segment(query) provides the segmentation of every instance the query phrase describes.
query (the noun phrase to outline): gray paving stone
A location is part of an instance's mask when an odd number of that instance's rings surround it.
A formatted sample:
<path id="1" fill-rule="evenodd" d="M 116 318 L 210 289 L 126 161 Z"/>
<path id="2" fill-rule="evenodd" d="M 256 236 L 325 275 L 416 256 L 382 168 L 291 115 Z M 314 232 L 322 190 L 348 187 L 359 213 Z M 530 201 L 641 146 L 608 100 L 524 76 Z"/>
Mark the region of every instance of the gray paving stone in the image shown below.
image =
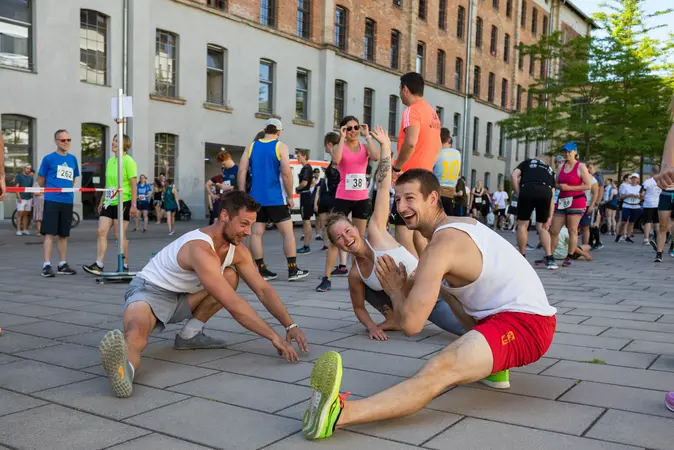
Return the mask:
<path id="1" fill-rule="evenodd" d="M 301 422 L 290 419 L 254 411 L 221 403 L 198 399 L 191 399 L 171 405 L 128 419 L 126 422 L 164 433 L 173 437 L 187 439 L 194 442 L 219 448 L 246 449 L 257 449 L 288 436 L 301 428 Z"/>
<path id="2" fill-rule="evenodd" d="M 341 385 L 342 392 L 347 391 L 363 397 L 371 396 L 388 388 L 405 380 L 405 378 L 396 376 L 362 371 L 354 369 L 344 368 Z M 310 382 L 308 378 L 297 383 L 304 386 L 310 386 Z"/>
<path id="3" fill-rule="evenodd" d="M 5 364 L 12 362 L 19 361 L 19 359 L 4 353 L 0 353 L 0 365 Z"/>
<path id="4" fill-rule="evenodd" d="M 647 306 L 643 306 L 638 309 L 637 308 L 636 312 L 644 313 L 661 314 L 674 314 L 674 308 L 670 307 L 659 307 Z"/>
<path id="5" fill-rule="evenodd" d="M 15 355 L 25 358 L 53 364 L 73 369 L 78 369 L 92 366 L 100 361 L 100 355 L 98 350 L 90 347 L 67 343 L 59 345 L 17 353 Z"/>
<path id="6" fill-rule="evenodd" d="M 176 393 L 135 384 L 132 398 L 121 399 L 114 396 L 111 389 L 109 379 L 98 377 L 92 379 L 34 393 L 34 396 L 56 403 L 116 420 L 120 420 L 186 399 L 187 396 Z"/>
<path id="7" fill-rule="evenodd" d="M 306 362 L 290 363 L 276 355 L 275 357 L 244 353 L 237 355 L 213 361 L 200 366 L 243 375 L 246 375 L 278 381 L 289 382 L 295 382 L 309 377 L 313 366 Z"/>
<path id="8" fill-rule="evenodd" d="M 98 348 L 103 337 L 109 330 L 98 330 L 90 332 L 69 336 L 57 339 L 59 341 L 66 342 Z M 163 340 L 152 334 L 148 339 L 148 343 L 158 342 Z"/>
<path id="9" fill-rule="evenodd" d="M 19 304 L 19 307 L 15 307 L 11 309 L 11 313 L 17 315 L 25 316 L 33 318 L 39 318 L 50 315 L 62 313 L 66 310 L 53 307 L 46 306 L 37 304 L 26 304 L 28 305 Z"/>
<path id="10" fill-rule="evenodd" d="M 235 333 L 244 334 L 248 333 L 248 330 L 234 320 L 230 318 L 220 317 L 212 317 L 206 324 L 205 328 L 208 330 L 217 330 L 230 332 Z"/>
<path id="11" fill-rule="evenodd" d="M 600 408 L 576 405 L 505 393 L 474 389 L 459 386 L 433 400 L 426 408 L 433 409 L 479 418 L 577 435 L 583 433 L 602 412 Z"/>
<path id="12" fill-rule="evenodd" d="M 554 364 L 560 360 L 544 357 L 537 361 L 528 365 L 511 369 L 511 372 L 516 372 L 534 374 L 538 374 L 549 367 Z"/>
<path id="13" fill-rule="evenodd" d="M 585 436 L 616 442 L 646 447 L 650 449 L 670 450 L 674 441 L 674 419 L 669 419 L 621 411 L 609 410 L 588 432 Z"/>
<path id="14" fill-rule="evenodd" d="M 378 354 L 356 350 L 347 350 L 341 353 L 344 368 L 345 367 L 367 371 L 406 377 L 410 377 L 416 373 L 423 365 L 427 361 L 413 358 L 399 356 Z"/>
<path id="15" fill-rule="evenodd" d="M 15 332 L 6 332 L 4 330 L 0 340 L 0 351 L 6 353 L 14 353 L 26 350 L 51 346 L 60 344 L 58 341 L 36 337 Z"/>
<path id="16" fill-rule="evenodd" d="M 11 414 L 21 411 L 44 405 L 46 404 L 46 402 L 24 395 L 11 392 L 0 388 L 0 416 Z"/>
<path id="17" fill-rule="evenodd" d="M 213 370 L 181 364 L 147 358 L 142 360 L 142 366 L 136 371 L 135 375 L 134 382 L 140 384 L 161 389 L 164 388 L 207 376 L 216 373 Z"/>
<path id="18" fill-rule="evenodd" d="M 555 332 L 553 339 L 553 344 L 562 344 L 601 349 L 619 350 L 629 343 L 630 339 L 613 338 L 609 337 L 580 335 L 567 333 L 563 333 Z"/>
<path id="19" fill-rule="evenodd" d="M 442 349 L 444 346 L 419 342 L 413 342 L 397 340 L 379 341 L 370 340 L 367 336 L 354 336 L 347 338 L 331 342 L 330 345 L 334 346 L 360 350 L 401 356 L 416 357 L 421 357 Z"/>
<path id="20" fill-rule="evenodd" d="M 291 301 L 293 306 L 315 307 L 319 308 L 334 309 L 336 310 L 352 308 L 348 295 L 350 295 L 346 291 L 342 293 L 334 290 L 328 293 L 323 293 L 316 299 L 304 299 Z M 338 301 L 332 300 L 327 300 L 331 294 Z M 338 282 L 339 278 L 335 277 L 332 283 Z M 322 299 L 326 297 L 326 301 Z M 327 294 L 329 295 L 322 295 Z"/>
<path id="21" fill-rule="evenodd" d="M 648 314 L 632 312 L 625 312 L 582 308 L 578 308 L 566 314 L 570 315 L 593 316 L 631 320 L 653 322 L 661 316 L 658 314 Z"/>
<path id="22" fill-rule="evenodd" d="M 0 387 L 4 387 L 11 390 L 23 393 L 30 393 L 91 378 L 94 377 L 90 374 L 51 365 L 36 361 L 23 360 L 16 362 L 4 365 L 0 371 Z"/>
<path id="23" fill-rule="evenodd" d="M 303 317 L 299 317 L 295 319 L 299 326 L 303 328 L 303 329 L 310 328 L 321 330 L 332 331 L 338 331 L 345 326 L 354 323 L 351 321 L 343 320 L 301 316 Z"/>
<path id="24" fill-rule="evenodd" d="M 53 320 L 68 323 L 87 326 L 93 326 L 108 322 L 118 321 L 118 317 L 110 315 L 87 312 L 88 311 L 67 311 L 62 313 L 46 316 L 43 319 Z"/>
<path id="25" fill-rule="evenodd" d="M 428 442 L 423 447 L 443 450 L 448 449 L 477 450 L 567 450 L 571 449 L 594 450 L 637 450 L 637 447 L 628 446 L 610 443 L 563 434 L 471 418 L 467 418 Z"/>
<path id="26" fill-rule="evenodd" d="M 603 326 L 626 329 L 632 329 L 646 331 L 667 332 L 674 333 L 674 324 L 670 324 L 658 322 L 648 322 L 619 319 L 598 317 L 592 317 L 585 321 L 582 325 L 594 325 Z"/>
<path id="27" fill-rule="evenodd" d="M 147 431 L 56 405 L 48 405 L 0 418 L 0 441 L 17 448 L 28 449 L 75 450 L 89 450 L 102 449 L 127 440 L 147 434 Z"/>
<path id="28" fill-rule="evenodd" d="M 634 340 L 628 346 L 623 349 L 623 351 L 639 352 L 644 353 L 659 355 L 659 354 L 666 355 L 674 355 L 674 344 L 655 342 L 646 341 Z"/>
<path id="29" fill-rule="evenodd" d="M 111 304 L 100 304 L 102 303 L 95 304 L 87 303 L 87 304 L 78 308 L 78 310 L 96 313 L 107 315 L 118 316 L 123 316 L 123 304 L 117 304 L 119 305 Z"/>
<path id="30" fill-rule="evenodd" d="M 663 371 L 674 372 L 674 357 L 670 356 L 660 356 L 653 364 L 648 370 L 656 370 Z"/>
<path id="31" fill-rule="evenodd" d="M 589 306 L 587 301 L 583 299 L 582 301 L 574 301 L 566 300 L 559 303 L 554 306 L 557 307 L 565 307 L 585 309 L 589 307 L 594 310 L 607 310 L 612 311 L 633 312 L 639 307 L 636 305 L 614 304 L 608 303 L 603 303 L 593 302 Z"/>
<path id="32" fill-rule="evenodd" d="M 293 316 L 300 316 L 315 317 L 329 319 L 340 319 L 353 317 L 354 315 L 353 309 L 348 310 L 312 307 L 306 306 L 288 306 L 288 312 Z"/>
<path id="33" fill-rule="evenodd" d="M 654 342 L 674 343 L 674 333 L 659 332 L 651 331 L 645 331 L 632 329 L 612 328 L 601 335 L 604 336 L 642 340 Z"/>
<path id="34" fill-rule="evenodd" d="M 671 418 L 673 414 L 663 407 L 663 403 L 666 391 L 660 391 L 643 389 L 583 381 L 575 386 L 559 399 L 563 401 L 607 408 L 661 416 Z"/>
<path id="35" fill-rule="evenodd" d="M 230 347 L 232 350 L 245 352 L 278 358 L 278 354 L 277 351 L 267 339 L 261 338 L 257 338 Z M 314 361 L 324 353 L 328 351 L 336 351 L 340 352 L 345 349 L 330 345 L 328 346 L 316 344 L 308 342 L 309 352 L 305 353 L 300 351 L 294 342 L 293 346 L 297 352 L 301 361 Z"/>
<path id="36" fill-rule="evenodd" d="M 284 409 L 298 402 L 311 397 L 311 391 L 304 387 L 246 376 L 229 373 L 221 373 L 194 381 L 174 386 L 170 389 L 173 391 L 204 398 L 208 400 L 216 400 L 226 403 L 266 412 L 272 412 Z"/>
<path id="37" fill-rule="evenodd" d="M 10 327 L 18 327 L 22 325 L 40 321 L 38 319 L 31 317 L 24 316 L 12 314 L 7 314 L 3 313 L 2 318 L 2 324 L 4 328 L 10 329 Z"/>
<path id="38" fill-rule="evenodd" d="M 663 315 L 658 321 L 658 323 L 665 323 L 674 324 L 674 315 L 668 315 Z"/>
<path id="39" fill-rule="evenodd" d="M 179 351 L 173 349 L 173 340 L 161 340 L 148 345 L 142 356 L 144 358 L 149 358 L 189 365 L 197 365 L 218 359 L 238 354 L 239 352 L 228 349 L 215 349 L 187 350 Z M 208 336 L 216 337 L 209 332 Z"/>
<path id="40" fill-rule="evenodd" d="M 266 450 L 313 450 L 318 448 L 340 450 L 368 449 L 405 450 L 411 450 L 418 447 L 376 438 L 343 430 L 338 430 L 333 436 L 326 440 L 314 441 L 307 441 L 302 435 L 302 433 L 297 433 L 266 448 Z"/>
<path id="41" fill-rule="evenodd" d="M 55 299 L 45 300 L 46 301 L 36 303 L 36 305 L 39 305 L 57 308 L 61 308 L 63 310 L 60 312 L 67 312 L 67 310 L 73 310 L 80 311 L 82 306 L 90 305 L 90 301 L 76 300 L 65 298 L 53 298 Z"/>
<path id="42" fill-rule="evenodd" d="M 7 328 L 24 334 L 53 339 L 66 336 L 88 332 L 89 332 L 95 329 L 89 327 L 47 320 L 41 320 L 41 321 L 9 327 Z"/>
<path id="43" fill-rule="evenodd" d="M 496 390 L 498 392 L 502 392 L 546 399 L 554 400 L 575 385 L 575 380 L 523 373 L 512 373 L 510 379 L 510 388 L 507 390 Z M 467 387 L 486 390 L 494 390 L 479 382 L 467 385 Z"/>
<path id="44" fill-rule="evenodd" d="M 600 349 L 553 343 L 546 353 L 547 358 L 548 357 L 581 362 L 590 362 L 596 359 L 601 360 L 610 365 L 639 368 L 647 368 L 654 360 L 654 355 L 652 355 L 629 351 L 629 346 L 622 351 Z"/>
<path id="45" fill-rule="evenodd" d="M 581 316 L 561 314 L 558 313 L 556 316 L 557 324 L 577 324 L 583 322 L 589 318 L 589 317 L 585 316 Z"/>
<path id="46" fill-rule="evenodd" d="M 150 449 L 173 450 L 205 450 L 208 448 L 202 446 L 159 434 L 154 433 L 111 447 L 107 450 L 146 450 Z"/>
<path id="47" fill-rule="evenodd" d="M 555 330 L 579 335 L 585 335 L 596 336 L 600 334 L 609 328 L 605 326 L 593 326 L 582 324 L 580 325 L 576 324 L 562 323 L 558 322 Z"/>
<path id="48" fill-rule="evenodd" d="M 597 364 L 589 364 L 570 361 L 561 361 L 542 373 L 544 375 L 610 384 L 658 390 L 667 390 L 672 388 L 672 377 L 669 373 L 647 370 L 632 368 L 623 368 L 618 371 L 613 367 L 607 365 Z"/>
<path id="49" fill-rule="evenodd" d="M 307 341 L 310 346 L 314 344 L 323 344 L 351 336 L 355 333 L 336 331 L 330 331 L 307 328 L 303 328 L 302 331 L 307 339 Z M 286 333 L 284 328 L 279 325 L 273 325 L 272 328 L 278 332 L 280 336 L 285 336 Z"/>

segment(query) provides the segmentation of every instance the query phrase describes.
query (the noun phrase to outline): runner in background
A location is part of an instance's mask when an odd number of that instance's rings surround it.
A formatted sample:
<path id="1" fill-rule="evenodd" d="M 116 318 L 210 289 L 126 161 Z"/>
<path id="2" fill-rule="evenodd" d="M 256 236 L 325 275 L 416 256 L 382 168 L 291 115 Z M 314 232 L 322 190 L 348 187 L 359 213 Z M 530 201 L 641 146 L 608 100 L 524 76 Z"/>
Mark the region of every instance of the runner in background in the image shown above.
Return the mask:
<path id="1" fill-rule="evenodd" d="M 133 231 L 137 231 L 139 227 L 139 220 L 142 215 L 143 221 L 143 227 L 142 232 L 146 233 L 149 219 L 149 216 L 148 218 L 151 201 L 151 197 L 152 187 L 147 182 L 147 177 L 144 175 L 140 175 L 137 190 L 138 195 L 137 208 L 138 212 L 135 217 L 136 221 L 136 225 Z"/>
<path id="2" fill-rule="evenodd" d="M 468 212 L 468 207 L 469 193 L 466 188 L 465 177 L 461 176 L 457 182 L 454 196 L 454 200 L 455 216 L 459 217 L 463 217 L 467 216 Z"/>
<path id="3" fill-rule="evenodd" d="M 314 213 L 313 209 L 312 194 L 311 190 L 313 177 L 313 167 L 308 163 L 310 150 L 297 149 L 295 155 L 297 160 L 302 166 L 298 178 L 299 183 L 295 190 L 300 196 L 300 212 L 303 223 L 303 235 L 304 246 L 297 249 L 297 254 L 309 255 L 311 252 L 310 244 L 313 230 L 312 231 L 311 219 Z"/>
<path id="4" fill-rule="evenodd" d="M 482 181 L 478 180 L 475 187 L 471 189 L 470 197 L 471 211 L 470 216 L 483 223 L 486 223 L 486 217 L 482 217 L 483 201 L 484 189 L 482 186 Z"/>
<path id="5" fill-rule="evenodd" d="M 452 148 L 453 141 L 448 128 L 441 128 L 441 136 L 442 148 L 440 152 L 433 168 L 434 175 L 438 178 L 441 188 L 441 200 L 445 213 L 450 216 L 456 215 L 455 210 L 454 198 L 456 193 L 456 188 L 461 168 L 461 155 L 459 151 Z"/>
<path id="6" fill-rule="evenodd" d="M 165 188 L 163 183 L 160 178 L 155 178 L 152 193 L 153 191 L 153 205 L 155 212 L 156 220 L 156 224 L 159 225 L 161 221 L 163 215 L 162 202 L 163 195 Z"/>
<path id="7" fill-rule="evenodd" d="M 162 200 L 162 207 L 167 220 L 168 229 L 169 231 L 168 235 L 171 236 L 175 233 L 174 226 L 176 213 L 180 210 L 180 206 L 178 192 L 175 187 L 173 178 L 169 178 L 167 181 Z"/>
<path id="8" fill-rule="evenodd" d="M 394 184 L 399 175 L 415 167 L 432 171 L 442 146 L 440 134 L 441 123 L 435 109 L 423 98 L 425 85 L 423 77 L 415 72 L 409 72 L 400 77 L 400 98 L 407 107 L 402 115 L 398 144 L 398 158 L 392 166 Z M 396 240 L 417 258 L 427 243 L 420 233 L 408 229 L 398 211 L 394 202 L 391 211 L 390 221 L 395 227 Z"/>

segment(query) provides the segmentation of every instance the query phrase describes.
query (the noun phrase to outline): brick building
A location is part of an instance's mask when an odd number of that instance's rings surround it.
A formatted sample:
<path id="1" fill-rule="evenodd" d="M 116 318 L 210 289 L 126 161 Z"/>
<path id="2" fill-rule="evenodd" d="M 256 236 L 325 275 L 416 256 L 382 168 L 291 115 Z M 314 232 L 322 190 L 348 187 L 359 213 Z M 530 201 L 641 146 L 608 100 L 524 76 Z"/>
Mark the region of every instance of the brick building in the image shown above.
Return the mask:
<path id="1" fill-rule="evenodd" d="M 100 186 L 110 142 L 116 130 L 110 115 L 110 100 L 121 86 L 134 98 L 134 116 L 127 129 L 134 143 L 132 153 L 142 172 L 152 177 L 163 171 L 176 178 L 182 197 L 199 217 L 205 210 L 203 183 L 217 168 L 210 160 L 224 146 L 237 158 L 268 117 L 280 117 L 284 124 L 283 140 L 292 148 L 311 149 L 311 159 L 323 159 L 322 138 L 345 115 L 355 115 L 367 123 L 384 125 L 395 138 L 403 108 L 399 98 L 399 75 L 414 69 L 427 80 L 426 99 L 434 106 L 464 155 L 464 172 L 471 185 L 479 179 L 494 190 L 518 160 L 545 150 L 545 142 L 510 142 L 496 124 L 515 110 L 536 102 L 526 92 L 533 79 L 556 65 L 519 56 L 517 44 L 530 44 L 551 30 L 563 30 L 567 36 L 591 33 L 592 21 L 567 0 L 68 0 L 9 0 L 0 10 L 0 86 L 12 88 L 3 90 L 0 105 L 6 149 L 6 170 L 10 176 L 28 162 L 38 166 L 42 157 L 53 149 L 52 132 L 67 127 L 73 139 L 72 150 L 83 165 L 82 186 Z M 88 216 L 95 200 L 84 195 L 75 200 Z M 14 205 L 6 204 L 5 215 L 10 215 Z"/>

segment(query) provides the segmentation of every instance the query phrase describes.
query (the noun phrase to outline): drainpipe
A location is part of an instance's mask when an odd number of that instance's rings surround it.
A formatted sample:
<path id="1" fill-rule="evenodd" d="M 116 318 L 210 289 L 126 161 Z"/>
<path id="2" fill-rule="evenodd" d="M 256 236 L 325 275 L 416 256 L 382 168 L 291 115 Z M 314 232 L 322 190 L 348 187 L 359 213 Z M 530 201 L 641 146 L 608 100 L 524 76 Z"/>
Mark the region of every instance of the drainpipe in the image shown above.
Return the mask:
<path id="1" fill-rule="evenodd" d="M 469 102 L 470 71 L 471 59 L 472 35 L 473 5 L 473 0 L 469 0 L 468 19 L 468 23 L 466 41 L 466 56 L 464 92 L 464 105 L 463 112 L 462 135 L 462 155 L 461 174 L 465 177 L 468 163 L 468 132 L 467 134 L 470 107 Z"/>

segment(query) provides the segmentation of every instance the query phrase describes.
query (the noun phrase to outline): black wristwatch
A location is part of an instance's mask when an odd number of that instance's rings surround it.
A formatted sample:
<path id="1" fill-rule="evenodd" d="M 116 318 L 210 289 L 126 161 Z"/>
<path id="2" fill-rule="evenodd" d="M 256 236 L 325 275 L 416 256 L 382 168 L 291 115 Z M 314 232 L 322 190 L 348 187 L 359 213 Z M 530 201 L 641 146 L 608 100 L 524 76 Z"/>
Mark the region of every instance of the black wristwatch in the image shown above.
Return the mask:
<path id="1" fill-rule="evenodd" d="M 401 172 L 401 169 L 399 169 L 392 165 L 392 171 L 397 173 Z"/>

